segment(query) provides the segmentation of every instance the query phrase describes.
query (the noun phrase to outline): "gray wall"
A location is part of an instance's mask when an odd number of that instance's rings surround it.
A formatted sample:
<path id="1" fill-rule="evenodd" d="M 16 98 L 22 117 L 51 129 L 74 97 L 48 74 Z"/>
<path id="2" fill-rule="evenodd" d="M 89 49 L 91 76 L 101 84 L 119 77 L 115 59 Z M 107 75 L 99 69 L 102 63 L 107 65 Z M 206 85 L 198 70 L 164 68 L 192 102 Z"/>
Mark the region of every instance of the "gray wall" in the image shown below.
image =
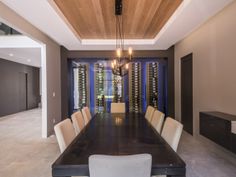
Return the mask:
<path id="1" fill-rule="evenodd" d="M 181 63 L 180 58 L 190 53 L 193 53 L 193 126 L 195 135 L 199 135 L 199 111 L 219 111 L 236 115 L 236 62 L 236 37 L 235 33 L 236 29 L 236 1 L 235 1 L 219 13 L 210 19 L 198 29 L 177 44 L 175 48 L 175 92 L 176 100 L 175 104 L 176 110 L 176 118 L 181 120 Z"/>
<path id="2" fill-rule="evenodd" d="M 62 104 L 62 117 L 66 117 L 71 115 L 68 115 L 68 95 L 71 95 L 67 92 L 69 91 L 68 86 L 68 78 L 67 62 L 68 58 L 72 59 L 81 58 L 95 58 L 99 57 L 104 58 L 111 58 L 115 56 L 115 51 L 69 51 L 67 50 L 63 47 L 61 47 L 61 74 Z M 174 106 L 174 97 L 175 99 L 174 92 L 174 47 L 171 47 L 167 50 L 161 50 L 139 51 L 134 51 L 134 56 L 132 57 L 156 57 L 167 58 L 168 62 L 168 110 L 167 108 L 168 115 L 166 116 L 171 116 L 173 117 L 175 113 Z"/>
<path id="3" fill-rule="evenodd" d="M 28 66 L 13 62 L 2 59 L 0 59 L 0 116 L 3 116 L 25 110 L 26 106 L 26 95 L 23 94 L 26 93 L 22 88 L 26 88 L 26 82 L 22 80 L 27 72 L 27 88 L 28 92 L 27 97 L 28 102 L 27 106 L 29 110 L 30 109 L 38 107 L 38 104 L 40 100 L 39 89 L 39 68 Z"/>

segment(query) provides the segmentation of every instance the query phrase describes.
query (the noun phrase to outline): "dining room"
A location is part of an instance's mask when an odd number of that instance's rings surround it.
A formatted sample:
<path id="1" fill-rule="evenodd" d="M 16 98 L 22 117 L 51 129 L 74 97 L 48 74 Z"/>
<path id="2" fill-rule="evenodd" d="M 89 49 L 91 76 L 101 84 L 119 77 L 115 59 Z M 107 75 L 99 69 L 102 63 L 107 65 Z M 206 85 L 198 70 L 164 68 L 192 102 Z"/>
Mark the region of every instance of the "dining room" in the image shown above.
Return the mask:
<path id="1" fill-rule="evenodd" d="M 37 109 L 14 113 L 0 118 L 0 176 L 10 177 L 70 177 L 74 176 L 107 177 L 165 177 L 208 177 L 212 176 L 225 177 L 233 177 L 236 173 L 236 115 L 235 108 L 236 100 L 235 69 L 236 45 L 235 28 L 236 2 L 232 0 L 89 0 L 49 0 L 33 1 L 1 0 L 0 5 L 0 21 L 24 35 L 30 37 L 42 46 L 40 72 L 42 72 L 42 94 L 44 98 L 42 105 L 42 112 Z M 0 104 L 0 111 L 11 107 L 5 104 L 3 108 Z M 1 95 L 6 96 L 6 90 L 1 88 Z"/>

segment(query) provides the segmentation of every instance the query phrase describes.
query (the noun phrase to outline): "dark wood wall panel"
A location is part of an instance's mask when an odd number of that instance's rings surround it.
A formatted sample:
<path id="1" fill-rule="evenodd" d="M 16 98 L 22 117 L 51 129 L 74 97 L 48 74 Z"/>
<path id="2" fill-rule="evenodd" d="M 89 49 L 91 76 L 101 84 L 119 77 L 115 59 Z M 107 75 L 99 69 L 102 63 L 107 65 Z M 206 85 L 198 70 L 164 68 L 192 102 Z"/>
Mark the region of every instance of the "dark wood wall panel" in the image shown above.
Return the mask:
<path id="1" fill-rule="evenodd" d="M 30 109 L 38 107 L 38 103 L 40 102 L 39 87 L 39 68 L 24 65 L 9 61 L 2 59 L 0 59 L 0 117 L 22 111 L 28 109 Z"/>

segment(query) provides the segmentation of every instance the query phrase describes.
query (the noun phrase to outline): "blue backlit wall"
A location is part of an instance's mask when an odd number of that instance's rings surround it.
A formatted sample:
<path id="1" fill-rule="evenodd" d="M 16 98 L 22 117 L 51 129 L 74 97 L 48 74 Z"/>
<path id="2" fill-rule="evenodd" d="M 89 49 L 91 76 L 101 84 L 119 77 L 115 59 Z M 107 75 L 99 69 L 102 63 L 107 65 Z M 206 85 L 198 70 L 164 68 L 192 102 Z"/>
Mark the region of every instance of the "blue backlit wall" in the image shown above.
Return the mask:
<path id="1" fill-rule="evenodd" d="M 74 93 L 73 71 L 73 67 L 76 67 L 76 63 L 86 63 L 88 66 L 88 70 L 89 74 L 88 83 L 89 87 L 87 89 L 90 95 L 88 103 L 92 113 L 96 113 L 95 106 L 95 84 L 94 86 L 95 80 L 95 74 L 94 63 L 103 63 L 107 66 L 105 67 L 106 77 L 106 92 L 107 96 L 106 101 L 106 111 L 109 112 L 110 110 L 110 104 L 113 100 L 108 96 L 111 96 L 113 92 L 112 91 L 112 74 L 109 62 L 106 58 L 93 58 L 89 59 L 87 58 L 85 59 L 70 59 L 68 65 L 69 72 L 68 73 L 70 89 L 71 94 L 69 100 L 70 104 L 69 105 L 69 113 L 70 115 L 75 111 L 73 106 L 74 102 L 74 97 L 73 93 Z M 141 63 L 141 95 L 142 103 L 141 107 L 142 112 L 146 112 L 147 102 L 147 96 L 146 92 L 147 82 L 147 74 L 146 67 L 147 63 L 152 62 L 159 62 L 158 75 L 158 109 L 161 111 L 166 112 L 167 108 L 167 62 L 165 58 L 136 58 L 131 61 Z M 123 100 L 126 104 L 127 112 L 129 105 L 129 78 L 127 74 L 123 79 Z"/>

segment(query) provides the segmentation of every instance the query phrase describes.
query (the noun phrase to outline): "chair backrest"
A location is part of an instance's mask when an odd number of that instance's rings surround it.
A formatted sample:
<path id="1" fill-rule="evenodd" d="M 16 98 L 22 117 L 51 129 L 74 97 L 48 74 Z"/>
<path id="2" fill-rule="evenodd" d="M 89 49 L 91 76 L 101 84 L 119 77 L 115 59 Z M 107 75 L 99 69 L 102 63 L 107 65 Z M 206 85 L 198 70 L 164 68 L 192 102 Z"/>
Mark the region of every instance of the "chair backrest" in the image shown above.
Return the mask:
<path id="1" fill-rule="evenodd" d="M 54 126 L 54 129 L 59 146 L 61 153 L 65 150 L 68 145 L 72 142 L 76 135 L 71 120 L 68 118 L 66 119 Z"/>
<path id="2" fill-rule="evenodd" d="M 111 103 L 111 113 L 125 113 L 125 103 Z"/>
<path id="3" fill-rule="evenodd" d="M 92 116 L 89 108 L 87 107 L 82 108 L 84 109 L 87 116 L 88 120 L 91 120 Z"/>
<path id="4" fill-rule="evenodd" d="M 155 108 L 151 106 L 148 106 L 145 114 L 145 118 L 150 122 L 151 122 L 152 116 L 155 110 Z"/>
<path id="5" fill-rule="evenodd" d="M 82 113 L 80 112 L 82 111 L 78 111 L 74 113 L 73 113 L 71 117 L 72 119 L 72 121 L 76 134 L 79 134 L 82 129 L 83 129 L 85 125 Z"/>
<path id="6" fill-rule="evenodd" d="M 161 129 L 164 121 L 164 118 L 165 114 L 157 110 L 155 110 L 153 114 L 151 122 L 152 126 L 156 129 L 158 133 L 161 133 Z"/>
<path id="7" fill-rule="evenodd" d="M 182 132 L 183 128 L 183 125 L 179 122 L 169 117 L 168 117 L 165 122 L 164 125 L 161 135 L 167 142 L 172 148 L 175 151 L 177 151 L 177 149 Z"/>
<path id="8" fill-rule="evenodd" d="M 98 155 L 93 155 L 89 157 L 89 169 L 90 177 L 150 177 L 151 175 L 151 170 L 152 158 L 150 154 L 137 154 L 139 155 L 118 156 Z"/>
<path id="9" fill-rule="evenodd" d="M 80 111 L 82 111 L 82 113 L 85 125 L 87 125 L 90 120 L 87 115 L 86 110 L 84 108 Z"/>

